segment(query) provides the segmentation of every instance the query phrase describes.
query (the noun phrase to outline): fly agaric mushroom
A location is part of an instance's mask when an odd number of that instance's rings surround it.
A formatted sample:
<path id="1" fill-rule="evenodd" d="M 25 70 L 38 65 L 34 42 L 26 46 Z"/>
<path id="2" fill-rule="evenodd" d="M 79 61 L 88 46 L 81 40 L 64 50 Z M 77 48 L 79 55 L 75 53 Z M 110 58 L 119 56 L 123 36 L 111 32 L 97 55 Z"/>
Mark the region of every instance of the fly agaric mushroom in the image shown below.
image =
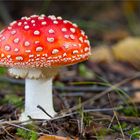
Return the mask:
<path id="1" fill-rule="evenodd" d="M 56 114 L 53 107 L 52 92 L 52 81 L 53 77 L 57 74 L 59 68 L 63 66 L 70 65 L 83 61 L 87 59 L 90 53 L 90 45 L 86 35 L 85 35 L 84 31 L 80 30 L 76 24 L 74 24 L 67 20 L 64 20 L 60 17 L 55 17 L 54 15 L 46 17 L 45 15 L 37 16 L 39 15 L 34 15 L 30 17 L 23 17 L 19 20 L 12 22 L 8 27 L 1 31 L 0 36 L 0 65 L 8 67 L 10 75 L 14 76 L 17 78 L 25 78 L 25 110 L 22 114 L 20 120 L 28 120 L 28 115 L 32 118 L 39 119 L 48 119 L 50 118 L 36 106 L 40 105 L 50 116 L 54 116 Z"/>

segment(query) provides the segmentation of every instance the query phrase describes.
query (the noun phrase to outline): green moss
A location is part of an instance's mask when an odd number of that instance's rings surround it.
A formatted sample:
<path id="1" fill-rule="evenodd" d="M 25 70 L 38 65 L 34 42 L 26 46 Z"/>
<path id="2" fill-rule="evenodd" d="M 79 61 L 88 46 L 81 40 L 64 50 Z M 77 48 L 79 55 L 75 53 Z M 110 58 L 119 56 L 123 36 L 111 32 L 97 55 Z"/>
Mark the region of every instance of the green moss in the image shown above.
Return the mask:
<path id="1" fill-rule="evenodd" d="M 0 68 L 0 75 L 2 75 L 6 74 L 7 70 L 7 68 L 1 67 Z"/>
<path id="2" fill-rule="evenodd" d="M 120 110 L 122 112 L 127 116 L 138 116 L 139 114 L 137 110 L 134 106 L 127 106 L 129 107 L 125 107 Z"/>
<path id="3" fill-rule="evenodd" d="M 16 136 L 17 134 L 20 138 L 21 137 L 25 140 L 37 140 L 38 136 L 38 134 L 34 131 L 33 130 L 29 131 L 19 128 L 17 128 Z"/>
<path id="4" fill-rule="evenodd" d="M 112 126 L 113 131 L 115 132 L 116 131 L 120 131 L 121 128 L 122 130 L 126 129 L 127 125 L 127 123 L 123 122 L 124 123 L 117 124 Z"/>
<path id="5" fill-rule="evenodd" d="M 131 128 L 133 129 L 128 132 L 129 133 L 131 138 L 136 139 L 140 139 L 140 127 L 133 127 L 135 128 Z"/>
<path id="6" fill-rule="evenodd" d="M 93 71 L 89 70 L 85 65 L 81 63 L 82 64 L 77 65 L 80 67 L 78 67 L 79 75 L 82 77 L 90 79 L 94 77 L 94 75 Z"/>
<path id="7" fill-rule="evenodd" d="M 96 134 L 97 140 L 104 140 L 104 137 L 108 134 L 109 130 L 105 128 L 101 128 L 103 129 L 99 129 L 101 130 L 97 132 L 96 130 Z"/>
<path id="8" fill-rule="evenodd" d="M 7 94 L 3 100 L 2 102 L 4 103 L 8 103 L 16 106 L 17 107 L 22 107 L 23 103 L 22 98 L 16 95 L 11 94 Z"/>

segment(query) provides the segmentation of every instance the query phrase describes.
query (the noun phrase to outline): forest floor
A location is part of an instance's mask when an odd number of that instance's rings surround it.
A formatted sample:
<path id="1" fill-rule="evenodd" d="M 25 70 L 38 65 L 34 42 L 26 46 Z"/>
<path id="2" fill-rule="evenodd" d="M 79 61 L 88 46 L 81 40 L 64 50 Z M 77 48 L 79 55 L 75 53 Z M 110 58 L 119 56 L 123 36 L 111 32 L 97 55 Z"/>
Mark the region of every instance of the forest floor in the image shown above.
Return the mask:
<path id="1" fill-rule="evenodd" d="M 49 120 L 37 120 L 31 119 L 31 123 L 27 124 L 19 121 L 20 115 L 24 108 L 24 80 L 11 78 L 7 73 L 7 68 L 0 68 L 0 140 L 132 140 L 136 140 L 140 139 L 140 73 L 138 67 L 134 67 L 131 61 L 129 62 L 114 60 L 103 58 L 106 61 L 94 61 L 94 54 L 92 54 L 92 58 L 85 62 L 71 66 L 62 68 L 59 73 L 55 78 L 53 82 L 53 95 L 54 105 L 57 115 Z M 94 18 L 87 21 L 83 20 L 73 20 L 82 28 L 86 30 L 90 40 L 93 51 L 95 47 L 108 46 L 108 48 L 112 48 L 115 44 L 126 38 L 132 37 L 138 37 L 140 33 L 139 15 L 137 15 L 138 3 L 126 2 L 122 11 L 119 6 L 114 5 L 106 8 L 99 12 L 97 7 Z M 31 9 L 27 9 L 24 13 L 30 12 Z M 127 56 L 130 61 L 133 57 L 134 53 L 131 57 Z M 130 4 L 131 9 L 125 8 Z M 100 56 L 104 55 L 104 51 Z M 139 52 L 137 52 L 137 56 L 139 56 Z M 42 137 L 42 135 L 46 135 L 46 137 Z"/>
<path id="2" fill-rule="evenodd" d="M 32 120 L 31 124 L 26 125 L 22 122 L 18 121 L 20 114 L 24 107 L 24 81 L 12 79 L 7 76 L 9 78 L 4 77 L 0 77 L 0 120 L 0 136 L 1 140 L 22 139 L 32 140 L 43 134 L 55 135 L 64 136 L 68 137 L 72 139 L 77 138 L 81 140 L 88 139 L 100 139 L 111 140 L 120 138 L 121 139 L 136 139 L 140 138 L 140 128 L 139 124 L 140 120 L 140 97 L 139 93 L 140 87 L 140 73 L 135 71 L 132 67 L 126 64 L 117 63 L 113 64 L 105 64 L 97 65 L 89 61 L 85 64 L 81 63 L 81 64 L 67 68 L 61 70 L 64 75 L 57 76 L 54 82 L 54 103 L 55 109 L 58 113 L 58 115 L 50 120 Z M 94 73 L 92 70 L 94 67 Z"/>

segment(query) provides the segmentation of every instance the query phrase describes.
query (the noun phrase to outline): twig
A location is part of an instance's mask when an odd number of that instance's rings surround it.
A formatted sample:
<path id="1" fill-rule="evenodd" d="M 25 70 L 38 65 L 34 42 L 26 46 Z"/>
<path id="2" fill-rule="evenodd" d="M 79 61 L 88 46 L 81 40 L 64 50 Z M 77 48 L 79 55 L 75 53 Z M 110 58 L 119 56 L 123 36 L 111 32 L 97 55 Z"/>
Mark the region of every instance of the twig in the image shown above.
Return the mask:
<path id="1" fill-rule="evenodd" d="M 113 108 L 106 108 L 102 109 L 87 109 L 83 110 L 84 113 L 93 112 L 99 112 L 106 111 L 104 112 L 108 111 L 112 111 L 113 109 Z M 51 119 L 52 120 L 50 121 L 59 119 L 63 118 L 74 115 L 78 114 L 78 112 L 73 112 L 71 113 L 70 113 L 58 116 Z M 119 110 L 123 108 L 120 107 L 118 108 L 114 108 L 114 109 L 115 110 Z"/>
<path id="2" fill-rule="evenodd" d="M 114 111 L 114 115 L 116 119 L 120 129 L 123 139 L 125 140 L 125 136 L 120 122 L 118 117 L 116 111 Z"/>
<path id="3" fill-rule="evenodd" d="M 119 108 L 115 107 L 117 108 L 111 108 L 95 109 L 86 109 L 82 111 L 87 113 L 90 112 L 102 112 L 106 111 L 105 112 L 109 111 L 113 111 L 113 110 L 117 111 L 122 109 L 122 107 L 117 107 Z M 124 121 L 132 123 L 139 124 L 140 120 L 140 118 L 136 117 L 132 117 L 118 116 L 118 118 L 120 121 Z M 74 112 L 72 113 L 66 114 L 62 116 L 63 115 L 55 117 L 49 120 L 43 119 L 33 119 L 33 121 L 34 121 L 38 122 L 47 121 L 51 121 L 56 120 L 67 117 L 69 116 L 78 114 L 78 112 Z M 15 120 L 13 121 L 6 121 L 0 122 L 0 126 L 7 124 L 26 124 L 24 123 L 28 122 L 32 121 L 32 120 L 24 121 Z M 105 116 L 110 118 L 110 115 L 106 115 L 100 114 L 98 113 L 97 115 L 97 113 L 93 115 L 100 117 L 105 117 Z"/>
<path id="4" fill-rule="evenodd" d="M 108 127 L 106 128 L 109 130 L 114 120 L 115 116 L 113 114 L 113 116 Z"/>
<path id="5" fill-rule="evenodd" d="M 84 112 L 81 113 L 80 124 L 80 134 L 84 133 L 83 132 L 84 126 Z"/>
<path id="6" fill-rule="evenodd" d="M 2 128 L 7 134 L 8 135 L 13 138 L 15 137 L 9 133 L 3 126 Z"/>
<path id="7" fill-rule="evenodd" d="M 124 122 L 125 120 L 125 122 L 134 123 L 139 125 L 140 123 L 140 118 L 138 117 L 130 117 L 122 116 L 118 116 L 119 120 Z"/>
<path id="8" fill-rule="evenodd" d="M 115 110 L 113 110 L 114 116 L 116 119 L 119 126 L 120 131 L 124 140 L 125 140 L 125 135 L 122 128 L 121 124 L 118 118 L 118 116 Z M 108 95 L 109 101 L 112 107 L 114 107 L 114 106 L 111 100 L 110 95 L 109 93 Z"/>
<path id="9" fill-rule="evenodd" d="M 4 125 L 8 123 L 9 124 L 26 124 L 27 122 L 31 122 L 33 120 L 24 121 L 15 120 L 13 121 L 4 121 L 0 122 L 0 126 Z M 86 109 L 82 111 L 86 113 L 91 112 L 103 112 L 106 111 L 104 112 L 108 111 L 112 111 L 113 109 L 113 108 L 105 108 L 101 109 Z M 67 117 L 69 116 L 78 114 L 78 112 L 74 112 L 72 113 L 66 114 L 62 116 L 63 115 L 55 117 L 50 119 L 51 120 L 55 120 Z M 33 119 L 34 122 L 35 121 L 39 121 L 37 122 L 42 121 L 46 120 L 44 119 Z M 118 107 L 114 108 L 115 111 L 116 109 L 116 111 L 122 109 L 122 107 L 120 107 L 116 108 Z"/>
<path id="10" fill-rule="evenodd" d="M 4 125 L 8 123 L 9 124 L 23 124 L 21 123 L 26 124 L 27 122 L 31 122 L 31 120 L 24 121 L 14 120 L 12 121 L 6 121 L 0 122 L 0 126 Z"/>
<path id="11" fill-rule="evenodd" d="M 27 131 L 31 132 L 33 131 L 29 129 L 22 126 L 10 123 L 7 122 L 6 124 L 19 128 L 23 129 Z M 43 133 L 41 133 L 35 132 L 40 135 L 41 134 Z"/>
<path id="12" fill-rule="evenodd" d="M 51 118 L 54 118 L 49 114 L 48 114 L 44 108 L 39 105 L 36 107 L 38 108 L 42 111 L 48 116 Z"/>

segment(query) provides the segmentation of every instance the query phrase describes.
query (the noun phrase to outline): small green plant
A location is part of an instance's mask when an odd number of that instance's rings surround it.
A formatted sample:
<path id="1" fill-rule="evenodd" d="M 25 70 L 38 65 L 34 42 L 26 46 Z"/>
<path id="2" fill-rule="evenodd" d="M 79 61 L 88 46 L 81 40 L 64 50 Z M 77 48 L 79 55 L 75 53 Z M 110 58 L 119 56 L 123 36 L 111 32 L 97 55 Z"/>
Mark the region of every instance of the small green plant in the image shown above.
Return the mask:
<path id="1" fill-rule="evenodd" d="M 80 116 L 80 118 L 83 118 L 83 122 L 85 126 L 89 126 L 90 124 L 93 120 L 93 119 L 88 113 L 84 112 L 84 110 L 81 105 L 81 98 L 79 98 L 79 104 L 78 102 L 79 107 L 78 112 Z"/>
<path id="2" fill-rule="evenodd" d="M 8 96 L 7 94 L 3 100 L 4 103 L 9 103 L 16 106 L 17 107 L 21 106 L 23 103 L 22 98 L 12 94 L 8 94 Z"/>
<path id="3" fill-rule="evenodd" d="M 92 116 L 87 113 L 84 113 L 84 116 L 83 121 L 86 126 L 89 126 L 93 120 L 93 118 L 91 117 Z"/>
<path id="4" fill-rule="evenodd" d="M 78 67 L 79 71 L 79 75 L 82 77 L 89 78 L 93 78 L 94 77 L 94 73 L 83 64 L 82 63 L 78 65 L 80 66 Z"/>
<path id="5" fill-rule="evenodd" d="M 125 107 L 121 109 L 121 113 L 122 112 L 127 116 L 138 116 L 138 112 L 136 108 L 133 106 L 127 106 L 129 107 Z"/>
<path id="6" fill-rule="evenodd" d="M 4 75 L 7 71 L 7 69 L 6 68 L 0 67 L 0 75 Z"/>
<path id="7" fill-rule="evenodd" d="M 107 133 L 110 131 L 105 128 L 101 128 L 103 129 L 99 129 L 101 130 L 97 132 L 96 130 L 96 134 L 97 140 L 104 140 L 104 138 L 107 134 Z"/>
<path id="8" fill-rule="evenodd" d="M 21 137 L 25 140 L 37 140 L 38 136 L 38 134 L 34 131 L 33 130 L 29 131 L 19 128 L 17 128 L 17 133 L 16 134 L 20 137 Z"/>
<path id="9" fill-rule="evenodd" d="M 130 134 L 131 138 L 136 139 L 140 139 L 140 127 L 134 127 L 133 129 L 128 132 Z"/>
<path id="10" fill-rule="evenodd" d="M 112 128 L 114 131 L 120 131 L 120 127 L 122 130 L 126 129 L 127 125 L 128 124 L 124 122 L 120 124 L 113 125 Z"/>
<path id="11" fill-rule="evenodd" d="M 64 83 L 63 83 L 59 81 L 55 81 L 54 85 L 60 87 L 64 87 L 65 86 Z"/>

